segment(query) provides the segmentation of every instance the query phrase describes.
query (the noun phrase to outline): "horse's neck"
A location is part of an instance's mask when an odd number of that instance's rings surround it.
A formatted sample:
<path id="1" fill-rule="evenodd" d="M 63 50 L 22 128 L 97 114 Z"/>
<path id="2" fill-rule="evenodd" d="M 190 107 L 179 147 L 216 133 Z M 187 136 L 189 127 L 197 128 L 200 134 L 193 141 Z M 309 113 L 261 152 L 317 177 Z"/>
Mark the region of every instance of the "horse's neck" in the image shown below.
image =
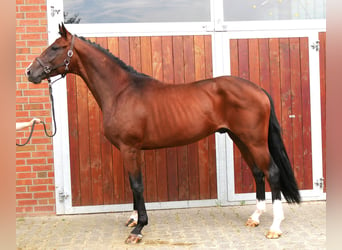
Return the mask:
<path id="1" fill-rule="evenodd" d="M 121 91 L 126 88 L 129 81 L 125 80 L 129 77 L 129 74 L 124 70 L 114 61 L 107 55 L 98 49 L 88 43 L 84 41 L 79 41 L 75 50 L 77 50 L 78 60 L 79 60 L 77 68 L 75 72 L 72 72 L 81 76 L 89 88 L 101 109 L 107 104 L 111 103 L 115 103 L 114 100 Z"/>

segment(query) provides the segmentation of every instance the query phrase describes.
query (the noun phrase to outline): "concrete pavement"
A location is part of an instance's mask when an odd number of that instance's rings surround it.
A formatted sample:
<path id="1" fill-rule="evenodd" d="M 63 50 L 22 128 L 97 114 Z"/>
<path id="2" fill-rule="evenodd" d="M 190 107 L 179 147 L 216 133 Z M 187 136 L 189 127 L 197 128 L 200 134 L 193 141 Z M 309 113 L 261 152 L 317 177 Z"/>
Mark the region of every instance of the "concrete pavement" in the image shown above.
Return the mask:
<path id="1" fill-rule="evenodd" d="M 125 212 L 98 214 L 51 216 L 17 218 L 16 227 L 16 238 L 17 249 L 99 249 L 103 250 L 112 249 L 240 249 L 326 249 L 326 202 L 304 202 L 300 205 L 290 205 L 284 203 L 285 218 L 281 227 L 283 234 L 279 240 L 269 240 L 264 236 L 272 222 L 272 205 L 267 203 L 267 212 L 261 216 L 260 225 L 255 228 L 248 228 L 243 225 L 255 209 L 255 205 L 180 209 L 148 211 L 149 223 L 142 231 L 144 236 L 142 242 L 137 245 L 127 245 L 123 243 L 131 229 L 123 226 L 131 213 Z"/>

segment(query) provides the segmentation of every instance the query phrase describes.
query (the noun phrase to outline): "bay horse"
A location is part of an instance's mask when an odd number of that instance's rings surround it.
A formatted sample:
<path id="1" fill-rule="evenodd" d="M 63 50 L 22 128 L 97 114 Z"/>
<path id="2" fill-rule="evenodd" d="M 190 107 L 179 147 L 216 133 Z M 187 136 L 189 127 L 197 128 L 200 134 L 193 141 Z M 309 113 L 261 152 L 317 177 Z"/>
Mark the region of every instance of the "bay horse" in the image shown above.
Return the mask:
<path id="1" fill-rule="evenodd" d="M 128 171 L 131 189 L 133 194 L 133 208 L 137 213 L 137 223 L 125 242 L 130 243 L 138 243 L 142 238 L 141 231 L 148 221 L 143 194 L 144 188 L 142 178 L 140 151 L 154 149 L 184 145 L 192 143 L 216 132 L 227 133 L 237 146 L 252 172 L 256 183 L 256 191 L 257 207 L 255 211 L 248 219 L 246 225 L 253 227 L 259 225 L 259 217 L 265 210 L 265 176 L 271 187 L 273 207 L 273 222 L 265 237 L 270 238 L 279 238 L 282 233 L 280 227 L 281 222 L 284 218 L 281 200 L 281 192 L 288 203 L 300 203 L 301 198 L 291 165 L 282 139 L 280 126 L 277 120 L 271 97 L 267 92 L 252 82 L 233 76 L 224 76 L 183 84 L 174 85 L 166 84 L 144 74 L 138 72 L 98 45 L 70 33 L 62 23 L 59 27 L 60 37 L 38 56 L 25 71 L 29 81 L 38 84 L 43 80 L 58 75 L 64 76 L 68 73 L 77 74 L 84 80 L 97 102 L 103 114 L 103 127 L 106 138 L 121 151 L 125 167 Z"/>

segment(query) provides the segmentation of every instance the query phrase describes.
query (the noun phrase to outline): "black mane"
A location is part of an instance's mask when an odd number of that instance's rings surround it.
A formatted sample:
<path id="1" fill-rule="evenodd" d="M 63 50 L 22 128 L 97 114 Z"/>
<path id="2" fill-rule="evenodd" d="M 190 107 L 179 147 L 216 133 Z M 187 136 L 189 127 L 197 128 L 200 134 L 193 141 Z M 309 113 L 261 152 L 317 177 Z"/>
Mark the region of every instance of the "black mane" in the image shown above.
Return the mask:
<path id="1" fill-rule="evenodd" d="M 78 37 L 82 40 L 88 43 L 101 51 L 107 55 L 113 60 L 123 69 L 128 72 L 137 76 L 149 77 L 150 78 L 151 76 L 145 74 L 137 71 L 132 67 L 128 65 L 120 59 L 112 54 L 109 50 L 104 48 L 98 44 L 87 39 L 83 37 Z"/>

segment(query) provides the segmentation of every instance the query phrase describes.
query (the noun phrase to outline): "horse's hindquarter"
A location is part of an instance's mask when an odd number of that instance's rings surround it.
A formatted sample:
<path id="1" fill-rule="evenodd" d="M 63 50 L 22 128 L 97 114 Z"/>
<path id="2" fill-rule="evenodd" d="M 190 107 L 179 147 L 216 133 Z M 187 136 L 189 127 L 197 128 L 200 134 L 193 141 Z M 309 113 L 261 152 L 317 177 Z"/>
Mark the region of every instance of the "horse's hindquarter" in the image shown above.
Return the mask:
<path id="1" fill-rule="evenodd" d="M 228 76 L 229 77 L 221 77 L 217 78 L 217 87 L 223 98 L 224 115 L 224 120 L 226 123 L 224 127 L 227 128 L 242 140 L 258 141 L 259 140 L 267 140 L 269 118 L 270 112 L 270 103 L 267 96 L 260 87 L 249 81 L 241 78 Z"/>

